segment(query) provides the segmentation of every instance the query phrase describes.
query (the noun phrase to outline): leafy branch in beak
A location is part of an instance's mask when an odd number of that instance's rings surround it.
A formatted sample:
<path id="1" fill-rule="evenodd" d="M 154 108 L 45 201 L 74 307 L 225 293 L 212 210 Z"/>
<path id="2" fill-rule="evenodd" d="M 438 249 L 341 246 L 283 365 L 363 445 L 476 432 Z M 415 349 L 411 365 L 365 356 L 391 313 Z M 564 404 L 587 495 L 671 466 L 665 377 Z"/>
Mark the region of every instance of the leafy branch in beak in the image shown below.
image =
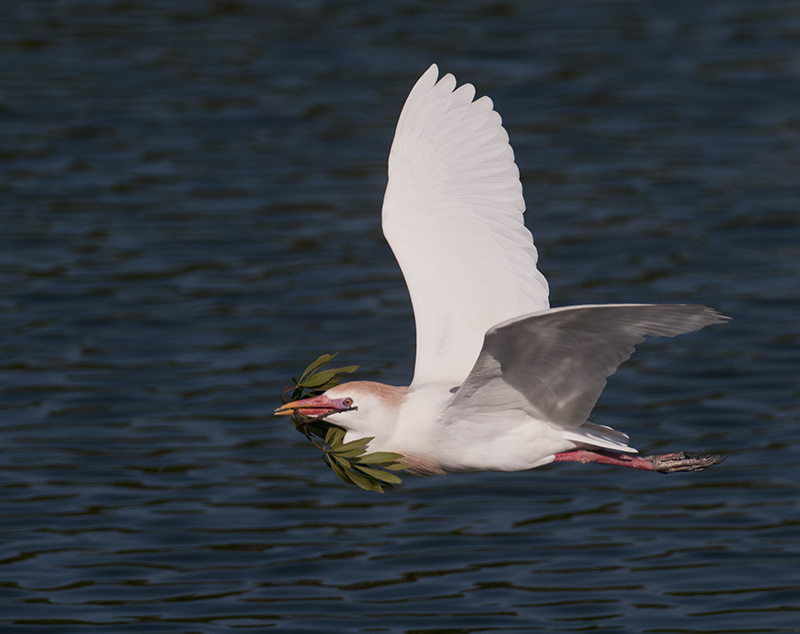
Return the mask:
<path id="1" fill-rule="evenodd" d="M 323 419 L 334 411 L 316 416 L 307 416 L 294 411 L 290 417 L 294 427 L 322 452 L 326 463 L 342 481 L 364 489 L 383 493 L 385 489 L 393 489 L 393 484 L 399 484 L 403 481 L 393 472 L 407 469 L 410 465 L 401 461 L 404 456 L 391 452 L 380 452 L 366 453 L 366 447 L 373 437 L 359 439 L 347 443 L 343 442 L 346 432 L 344 428 Z M 280 394 L 283 404 L 321 395 L 342 381 L 338 374 L 353 373 L 359 366 L 354 365 L 331 369 L 322 369 L 340 353 L 322 355 L 305 369 L 299 380 L 292 378 L 294 385 L 286 386 Z M 321 439 L 322 443 L 316 442 L 315 437 Z"/>

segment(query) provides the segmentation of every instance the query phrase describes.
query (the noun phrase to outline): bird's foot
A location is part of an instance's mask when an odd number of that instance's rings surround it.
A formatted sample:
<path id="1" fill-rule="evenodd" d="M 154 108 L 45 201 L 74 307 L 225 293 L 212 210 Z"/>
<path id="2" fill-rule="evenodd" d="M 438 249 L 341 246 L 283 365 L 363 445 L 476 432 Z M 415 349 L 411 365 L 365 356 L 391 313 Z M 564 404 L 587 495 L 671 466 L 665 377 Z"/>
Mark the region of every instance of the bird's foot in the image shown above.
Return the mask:
<path id="1" fill-rule="evenodd" d="M 699 456 L 693 452 L 680 452 L 669 454 L 645 457 L 653 462 L 652 470 L 662 473 L 668 473 L 688 471 L 700 471 L 726 460 L 724 456 L 714 455 Z"/>
<path id="2" fill-rule="evenodd" d="M 651 456 L 642 456 L 599 450 L 575 450 L 554 455 L 554 462 L 571 461 L 586 463 L 592 462 L 632 468 L 663 473 L 669 473 L 685 471 L 699 471 L 721 462 L 726 458 L 716 455 L 710 455 L 701 457 L 692 452 L 682 452 Z"/>

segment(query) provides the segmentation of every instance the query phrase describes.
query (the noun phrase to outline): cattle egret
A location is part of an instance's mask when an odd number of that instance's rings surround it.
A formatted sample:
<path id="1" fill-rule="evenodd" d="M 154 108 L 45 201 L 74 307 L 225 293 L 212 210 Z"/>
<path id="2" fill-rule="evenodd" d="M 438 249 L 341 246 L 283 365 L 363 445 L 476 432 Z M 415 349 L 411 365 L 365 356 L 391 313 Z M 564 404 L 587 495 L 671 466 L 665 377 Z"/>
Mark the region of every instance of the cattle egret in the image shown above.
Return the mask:
<path id="1" fill-rule="evenodd" d="M 728 319 L 711 309 L 696 305 L 610 304 L 549 308 L 547 281 L 537 268 L 537 251 L 523 221 L 524 204 L 518 168 L 501 119 L 487 96 L 474 100 L 475 90 L 469 83 L 456 88 L 456 79 L 448 73 L 438 80 L 438 67 L 433 64 L 415 84 L 400 115 L 388 162 L 389 177 L 382 210 L 383 231 L 401 267 L 411 297 L 416 323 L 416 360 L 412 385 L 399 387 L 364 381 L 344 382 L 321 395 L 285 404 L 274 413 L 322 417 L 346 430 L 345 442 L 370 437 L 369 450 L 401 453 L 414 473 L 429 475 L 482 470 L 517 471 L 561 461 L 595 462 L 662 472 L 701 470 L 720 461 L 718 456 L 699 457 L 690 452 L 638 457 L 627 435 L 587 419 L 607 379 L 647 335 L 671 337 Z"/>

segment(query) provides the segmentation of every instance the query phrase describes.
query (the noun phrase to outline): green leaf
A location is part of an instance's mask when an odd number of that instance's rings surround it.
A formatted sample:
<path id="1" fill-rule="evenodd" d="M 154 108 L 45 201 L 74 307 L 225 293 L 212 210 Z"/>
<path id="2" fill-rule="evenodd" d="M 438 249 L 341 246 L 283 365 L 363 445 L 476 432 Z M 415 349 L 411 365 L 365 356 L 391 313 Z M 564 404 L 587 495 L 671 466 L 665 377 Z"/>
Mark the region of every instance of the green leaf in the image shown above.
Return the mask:
<path id="1" fill-rule="evenodd" d="M 383 482 L 398 484 L 402 483 L 402 481 L 399 477 L 392 473 L 370 467 L 357 465 L 353 468 L 374 478 Z"/>
<path id="2" fill-rule="evenodd" d="M 336 475 L 344 482 L 350 484 L 355 484 L 349 477 L 347 472 L 338 464 L 335 461 L 331 460 L 328 463 Z"/>
<path id="3" fill-rule="evenodd" d="M 320 420 L 305 425 L 306 429 L 312 434 L 322 439 L 325 439 L 328 431 L 333 425 Z"/>
<path id="4" fill-rule="evenodd" d="M 395 462 L 397 463 L 383 464 L 379 465 L 381 468 L 390 470 L 397 471 L 409 469 L 412 465 L 402 462 Z"/>
<path id="5" fill-rule="evenodd" d="M 372 478 L 356 472 L 350 468 L 348 462 L 346 467 L 341 464 L 335 459 L 331 459 L 328 463 L 339 479 L 348 484 L 354 484 L 363 489 L 383 493 L 383 487 Z"/>
<path id="6" fill-rule="evenodd" d="M 325 384 L 335 377 L 336 373 L 334 370 L 324 370 L 311 375 L 301 382 L 300 386 L 304 388 L 317 388 Z"/>
<path id="7" fill-rule="evenodd" d="M 338 368 L 320 371 L 312 374 L 300 381 L 299 386 L 305 388 L 320 388 L 335 379 L 337 374 L 344 372 L 353 373 L 359 366 L 349 366 L 344 368 Z"/>
<path id="8" fill-rule="evenodd" d="M 355 449 L 359 449 L 364 447 L 375 438 L 373 437 L 367 437 L 354 440 L 349 442 L 341 445 L 336 451 L 339 453 L 343 451 L 349 451 Z"/>
<path id="9" fill-rule="evenodd" d="M 337 375 L 343 373 L 351 373 L 357 370 L 359 366 L 353 365 L 339 368 L 324 370 L 320 370 L 339 354 L 338 352 L 332 355 L 328 354 L 323 354 L 306 368 L 299 380 L 293 379 L 296 388 L 293 394 L 293 400 L 298 400 L 304 396 L 314 396 L 322 393 L 342 381 Z"/>
<path id="10" fill-rule="evenodd" d="M 357 461 L 360 456 L 364 454 L 366 450 L 362 447 L 349 450 L 344 450 L 338 449 L 334 452 L 336 456 L 339 456 Z"/>
<path id="11" fill-rule="evenodd" d="M 354 471 L 349 471 L 348 475 L 354 483 L 363 489 L 384 493 L 382 485 L 377 482 Z"/>
<path id="12" fill-rule="evenodd" d="M 305 378 L 312 374 L 319 368 L 327 364 L 340 353 L 336 351 L 333 355 L 329 354 L 323 354 L 306 368 L 301 376 L 300 381 L 294 381 L 296 385 L 302 383 Z"/>
<path id="13" fill-rule="evenodd" d="M 373 452 L 362 457 L 358 462 L 365 464 L 371 464 L 382 465 L 385 463 L 391 463 L 400 460 L 405 457 L 402 454 L 390 452 Z"/>
<path id="14" fill-rule="evenodd" d="M 330 454 L 330 458 L 337 463 L 344 469 L 348 471 L 348 473 L 352 471 L 352 466 L 348 460 L 339 456 L 336 454 Z"/>
<path id="15" fill-rule="evenodd" d="M 353 373 L 358 370 L 360 366 L 356 365 L 351 365 L 349 366 L 345 366 L 331 370 L 337 373 Z"/>
<path id="16" fill-rule="evenodd" d="M 346 433 L 344 429 L 340 427 L 335 425 L 331 425 L 326 434 L 325 439 L 326 444 L 332 448 L 335 446 L 340 444 Z"/>

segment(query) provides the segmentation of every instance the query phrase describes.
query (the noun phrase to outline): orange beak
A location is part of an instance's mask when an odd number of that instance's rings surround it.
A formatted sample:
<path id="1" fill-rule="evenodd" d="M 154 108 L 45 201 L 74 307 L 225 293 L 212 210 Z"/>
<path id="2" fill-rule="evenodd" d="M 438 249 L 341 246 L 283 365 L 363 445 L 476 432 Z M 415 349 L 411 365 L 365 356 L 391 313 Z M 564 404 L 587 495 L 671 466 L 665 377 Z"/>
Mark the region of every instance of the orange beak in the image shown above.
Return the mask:
<path id="1" fill-rule="evenodd" d="M 317 417 L 337 412 L 347 408 L 342 406 L 342 404 L 332 400 L 323 394 L 318 396 L 287 403 L 276 409 L 274 415 L 297 415 Z"/>

